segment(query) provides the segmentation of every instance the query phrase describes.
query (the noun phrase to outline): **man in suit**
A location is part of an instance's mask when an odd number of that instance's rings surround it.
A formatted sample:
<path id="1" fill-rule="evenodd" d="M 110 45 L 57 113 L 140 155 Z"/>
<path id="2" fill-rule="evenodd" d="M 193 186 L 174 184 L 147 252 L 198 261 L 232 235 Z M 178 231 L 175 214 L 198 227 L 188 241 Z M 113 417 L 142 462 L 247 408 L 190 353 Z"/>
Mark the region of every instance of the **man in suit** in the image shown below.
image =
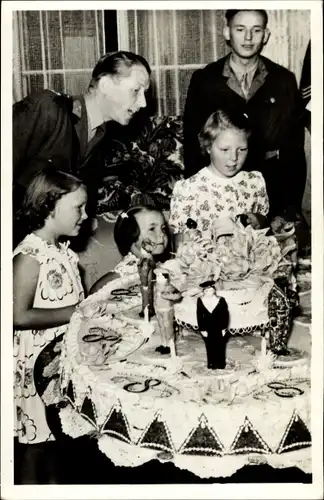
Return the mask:
<path id="1" fill-rule="evenodd" d="M 199 147 L 198 134 L 210 114 L 218 109 L 225 109 L 248 115 L 253 133 L 250 146 L 250 152 L 246 167 L 261 171 L 265 179 L 269 198 L 271 215 L 282 213 L 288 206 L 296 213 L 300 213 L 306 178 L 306 164 L 304 146 L 303 108 L 295 77 L 289 70 L 260 55 L 270 36 L 270 32 L 267 26 L 268 16 L 265 10 L 227 10 L 226 15 L 226 24 L 224 28 L 224 36 L 231 48 L 231 54 L 195 72 L 192 77 L 188 91 L 184 115 L 184 150 L 185 176 L 189 177 L 205 166 L 208 160 L 203 157 Z"/>
<path id="2" fill-rule="evenodd" d="M 32 93 L 13 106 L 13 197 L 14 213 L 20 208 L 26 187 L 33 176 L 41 169 L 46 168 L 46 164 L 53 164 L 82 178 L 88 189 L 88 210 L 90 216 L 95 214 L 97 190 L 101 173 L 99 157 L 103 139 L 107 137 L 107 121 L 126 126 L 138 111 L 146 106 L 145 94 L 150 85 L 150 67 L 144 58 L 130 52 L 120 51 L 115 53 L 104 55 L 95 66 L 88 90 L 84 95 L 72 97 L 49 90 Z"/>

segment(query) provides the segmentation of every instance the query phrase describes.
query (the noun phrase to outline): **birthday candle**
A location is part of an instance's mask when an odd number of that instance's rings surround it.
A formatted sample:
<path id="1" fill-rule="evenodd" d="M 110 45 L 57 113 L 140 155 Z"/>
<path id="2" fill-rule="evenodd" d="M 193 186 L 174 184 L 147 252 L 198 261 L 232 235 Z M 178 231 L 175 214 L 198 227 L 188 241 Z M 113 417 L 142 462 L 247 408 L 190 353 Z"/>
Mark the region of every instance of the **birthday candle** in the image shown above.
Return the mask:
<path id="1" fill-rule="evenodd" d="M 176 356 L 175 343 L 173 339 L 170 339 L 169 343 L 170 349 L 171 358 L 176 358 Z"/>
<path id="2" fill-rule="evenodd" d="M 267 343 L 265 338 L 263 337 L 261 337 L 261 352 L 262 356 L 265 356 L 266 355 L 266 351 Z"/>
<path id="3" fill-rule="evenodd" d="M 144 319 L 146 323 L 149 323 L 149 317 L 148 304 L 144 309 Z"/>

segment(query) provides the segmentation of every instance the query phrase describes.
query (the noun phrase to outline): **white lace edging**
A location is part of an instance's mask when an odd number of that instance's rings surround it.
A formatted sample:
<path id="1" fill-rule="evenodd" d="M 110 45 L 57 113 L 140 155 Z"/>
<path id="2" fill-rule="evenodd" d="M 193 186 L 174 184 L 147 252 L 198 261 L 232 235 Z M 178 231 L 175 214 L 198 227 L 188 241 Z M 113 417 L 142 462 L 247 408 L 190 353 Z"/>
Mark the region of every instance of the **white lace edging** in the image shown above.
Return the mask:
<path id="1" fill-rule="evenodd" d="M 292 379 L 309 379 L 309 366 L 300 366 L 287 368 L 242 376 L 233 397 L 239 397 L 238 405 L 232 404 L 233 400 L 227 401 L 213 399 L 202 403 L 200 389 L 206 392 L 203 373 L 194 384 L 193 378 L 186 380 L 178 374 L 181 367 L 173 373 L 154 366 L 154 376 L 161 378 L 163 383 L 170 384 L 173 388 L 186 389 L 186 384 L 193 387 L 190 399 L 184 391 L 185 399 L 169 398 L 155 398 L 146 394 L 129 393 L 109 379 L 113 376 L 118 376 L 120 370 L 145 377 L 152 377 L 152 365 L 122 366 L 111 364 L 106 378 L 101 376 L 86 365 L 80 363 L 78 336 L 83 319 L 80 310 L 73 315 L 62 351 L 62 387 L 66 389 L 71 380 L 73 385 L 76 410 L 68 407 L 60 410 L 60 416 L 64 433 L 74 437 L 94 433 L 99 442 L 99 449 L 104 453 L 117 465 L 138 466 L 154 458 L 159 458 L 159 452 L 138 444 L 157 414 L 166 424 L 166 431 L 174 453 L 172 459 L 177 467 L 187 469 L 202 477 L 217 477 L 230 475 L 246 464 L 265 461 L 276 467 L 297 466 L 306 471 L 310 469 L 307 456 L 311 448 L 279 455 L 276 451 L 279 441 L 287 427 L 291 413 L 295 410 L 309 427 L 309 403 L 307 394 L 295 398 L 293 406 L 288 399 L 275 400 L 266 394 L 262 397 L 255 398 L 251 407 L 251 398 L 256 388 L 269 382 L 288 382 Z M 226 451 L 221 457 L 195 456 L 180 454 L 181 445 L 192 430 L 196 428 L 201 417 L 204 413 L 211 428 L 215 429 Z M 235 431 L 242 427 L 245 414 L 273 452 L 265 454 L 232 455 L 231 448 Z M 109 436 L 102 430 L 104 423 L 108 421 L 114 405 L 121 409 L 126 420 L 131 444 Z M 121 277 L 109 283 L 83 303 L 91 306 L 107 299 L 114 288 L 126 288 L 133 284 L 138 284 L 138 275 Z M 90 399 L 94 414 L 94 422 L 79 413 L 86 395 Z M 111 329 L 118 318 L 110 317 Z M 241 395 L 250 395 L 250 400 L 241 400 Z M 283 414 L 285 419 L 276 417 Z M 137 328 L 142 329 L 141 321 Z M 232 429 L 227 426 L 230 420 Z"/>
<path id="2" fill-rule="evenodd" d="M 205 456 L 193 456 L 176 454 L 170 455 L 170 460 L 165 460 L 162 453 L 158 451 L 144 448 L 126 443 L 108 436 L 102 436 L 98 442 L 98 448 L 117 466 L 134 467 L 139 466 L 153 459 L 157 459 L 162 462 L 169 461 L 174 463 L 174 465 L 180 469 L 189 471 L 204 479 L 211 477 L 229 477 L 246 465 L 252 465 L 267 464 L 274 468 L 282 468 L 297 467 L 305 473 L 312 473 L 311 447 L 307 448 L 290 453 L 288 458 L 287 454 L 282 455 L 278 454 L 257 454 L 216 456 L 209 457 Z"/>
<path id="3" fill-rule="evenodd" d="M 73 409 L 69 407 L 60 409 L 59 415 L 62 427 L 63 432 L 67 435 L 73 438 L 77 438 L 95 431 L 95 429 L 92 425 Z"/>

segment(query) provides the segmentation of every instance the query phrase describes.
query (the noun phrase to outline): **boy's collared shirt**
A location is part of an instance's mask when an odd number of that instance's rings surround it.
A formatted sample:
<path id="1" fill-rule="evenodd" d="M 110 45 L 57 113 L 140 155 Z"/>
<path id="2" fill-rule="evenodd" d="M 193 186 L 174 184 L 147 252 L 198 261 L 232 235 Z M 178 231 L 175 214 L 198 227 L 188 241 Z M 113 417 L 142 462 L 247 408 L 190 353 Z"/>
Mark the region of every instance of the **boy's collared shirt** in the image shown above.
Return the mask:
<path id="1" fill-rule="evenodd" d="M 234 61 L 230 55 L 225 61 L 223 71 L 223 76 L 228 79 L 227 82 L 228 87 L 242 97 L 247 100 L 251 98 L 263 84 L 268 73 L 265 65 L 261 58 L 258 58 L 256 65 L 247 71 L 247 78 L 249 86 L 249 92 L 247 96 L 245 96 L 242 90 L 241 82 L 243 77 L 245 73 L 243 69 L 238 65 Z"/>

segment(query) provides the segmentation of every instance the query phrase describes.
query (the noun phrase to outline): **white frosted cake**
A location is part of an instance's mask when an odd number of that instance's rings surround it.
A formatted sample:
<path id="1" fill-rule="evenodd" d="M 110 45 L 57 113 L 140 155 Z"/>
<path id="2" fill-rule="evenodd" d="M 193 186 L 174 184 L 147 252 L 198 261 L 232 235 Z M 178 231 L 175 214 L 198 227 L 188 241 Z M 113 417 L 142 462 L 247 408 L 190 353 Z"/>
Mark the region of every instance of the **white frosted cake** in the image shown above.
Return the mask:
<path id="1" fill-rule="evenodd" d="M 229 322 L 228 329 L 233 330 L 248 330 L 257 327 L 261 327 L 268 323 L 268 295 L 274 283 L 269 280 L 256 287 L 247 287 L 239 289 L 218 290 L 218 295 L 224 297 L 227 303 L 229 311 Z M 193 296 L 190 292 L 184 295 L 182 301 L 175 305 L 175 313 L 176 321 L 181 325 L 186 325 L 198 330 L 196 311 L 197 294 L 193 291 Z"/>
<path id="2" fill-rule="evenodd" d="M 308 362 L 287 368 L 273 368 L 273 360 L 269 354 L 264 357 L 260 355 L 260 339 L 230 338 L 227 349 L 227 367 L 223 370 L 207 370 L 205 346 L 200 335 L 197 331 L 176 340 L 177 356 L 161 355 L 155 351 L 160 342 L 156 321 L 147 322 L 139 319 L 138 313 L 141 305 L 140 293 L 120 301 L 115 300 L 111 290 L 131 287 L 134 292 L 138 278 L 134 275 L 115 280 L 85 301 L 87 319 L 79 311 L 73 315 L 63 348 L 62 359 L 62 391 L 67 405 L 60 413 L 63 431 L 74 437 L 89 433 L 96 435 L 100 449 L 118 465 L 138 465 L 166 453 L 178 467 L 188 469 L 203 477 L 229 475 L 245 464 L 265 461 L 274 466 L 283 467 L 288 462 L 310 472 L 310 379 Z M 179 306 L 179 316 L 194 324 L 192 300 Z M 263 294 L 250 298 L 263 304 Z M 231 327 L 243 320 L 233 315 Z M 266 320 L 263 308 L 257 321 Z"/>

